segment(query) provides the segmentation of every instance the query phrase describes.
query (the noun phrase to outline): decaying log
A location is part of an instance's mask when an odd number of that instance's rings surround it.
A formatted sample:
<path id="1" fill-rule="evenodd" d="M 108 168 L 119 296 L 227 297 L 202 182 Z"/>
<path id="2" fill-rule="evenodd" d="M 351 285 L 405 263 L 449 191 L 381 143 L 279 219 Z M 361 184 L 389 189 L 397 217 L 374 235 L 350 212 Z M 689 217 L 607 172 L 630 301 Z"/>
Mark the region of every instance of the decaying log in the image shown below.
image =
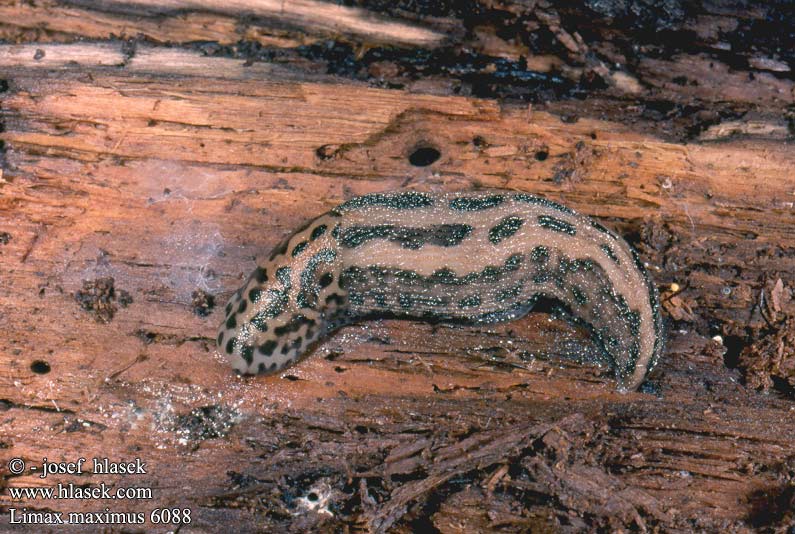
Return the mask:
<path id="1" fill-rule="evenodd" d="M 795 300 L 795 182 L 793 52 L 778 45 L 792 13 L 776 6 L 730 8 L 708 4 L 595 2 L 556 8 L 544 2 L 460 3 L 298 2 L 57 2 L 38 3 L 0 2 L 0 325 L 0 523 L 9 522 L 9 510 L 145 513 L 147 524 L 113 528 L 127 532 L 168 531 L 147 521 L 155 508 L 190 508 L 192 521 L 179 532 L 259 531 L 388 532 L 771 531 L 795 527 Z M 639 393 L 617 394 L 607 370 L 570 360 L 573 353 L 595 349 L 585 332 L 541 311 L 516 322 L 480 328 L 387 320 L 351 325 L 321 344 L 306 361 L 275 377 L 238 378 L 215 352 L 214 337 L 223 304 L 262 255 L 299 226 L 353 195 L 396 189 L 451 190 L 491 187 L 540 193 L 599 219 L 635 244 L 661 291 L 668 329 L 666 356 Z M 145 461 L 146 475 L 15 475 L 7 467 L 13 457 L 35 466 L 44 457 L 57 463 L 96 458 Z M 58 483 L 152 488 L 152 500 L 13 500 L 9 488 L 52 486 Z M 742 47 L 742 37 L 763 35 L 756 48 Z"/>

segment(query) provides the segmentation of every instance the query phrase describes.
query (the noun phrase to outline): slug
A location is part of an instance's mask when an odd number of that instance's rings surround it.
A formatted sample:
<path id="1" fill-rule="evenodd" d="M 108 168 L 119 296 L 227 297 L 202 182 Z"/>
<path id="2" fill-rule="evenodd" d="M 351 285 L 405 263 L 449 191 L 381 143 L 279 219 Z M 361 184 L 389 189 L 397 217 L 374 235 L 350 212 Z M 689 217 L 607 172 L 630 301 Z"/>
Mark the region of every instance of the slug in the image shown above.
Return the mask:
<path id="1" fill-rule="evenodd" d="M 621 392 L 637 389 L 662 353 L 662 324 L 657 291 L 632 248 L 622 239 L 598 223 L 558 203 L 531 194 L 492 190 L 441 194 L 410 191 L 371 194 L 353 198 L 316 219 L 284 241 L 265 261 L 260 262 L 244 285 L 230 299 L 216 340 L 219 349 L 240 373 L 269 373 L 281 370 L 303 356 L 311 344 L 345 324 L 373 316 L 395 316 L 479 324 L 511 320 L 526 315 L 541 297 L 558 301 L 571 319 L 586 326 L 612 366 Z"/>

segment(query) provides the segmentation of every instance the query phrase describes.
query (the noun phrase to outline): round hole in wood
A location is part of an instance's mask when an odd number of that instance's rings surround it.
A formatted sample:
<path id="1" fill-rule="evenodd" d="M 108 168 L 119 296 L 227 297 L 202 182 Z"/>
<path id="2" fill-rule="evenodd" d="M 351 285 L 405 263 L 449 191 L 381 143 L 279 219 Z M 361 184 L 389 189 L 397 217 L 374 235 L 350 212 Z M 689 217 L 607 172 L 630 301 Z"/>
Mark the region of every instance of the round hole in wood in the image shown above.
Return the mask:
<path id="1" fill-rule="evenodd" d="M 45 361 L 41 360 L 36 360 L 31 363 L 30 368 L 33 373 L 40 374 L 46 374 L 50 372 L 51 368 L 49 364 Z"/>
<path id="2" fill-rule="evenodd" d="M 429 146 L 421 146 L 416 148 L 415 148 L 408 158 L 411 165 L 419 167 L 429 166 L 438 160 L 441 156 L 440 151 L 433 147 Z"/>

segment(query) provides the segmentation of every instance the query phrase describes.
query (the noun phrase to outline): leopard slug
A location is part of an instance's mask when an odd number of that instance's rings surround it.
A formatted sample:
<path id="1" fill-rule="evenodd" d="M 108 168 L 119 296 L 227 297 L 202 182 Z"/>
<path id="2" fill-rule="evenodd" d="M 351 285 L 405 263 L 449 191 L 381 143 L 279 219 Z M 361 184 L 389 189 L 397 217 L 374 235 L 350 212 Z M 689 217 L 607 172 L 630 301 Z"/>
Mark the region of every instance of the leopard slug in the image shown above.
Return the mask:
<path id="1" fill-rule="evenodd" d="M 562 205 L 534 195 L 509 191 L 488 191 L 437 194 L 412 191 L 371 194 L 353 198 L 316 219 L 284 241 L 265 261 L 260 262 L 244 285 L 230 298 L 217 338 L 218 346 L 239 373 L 271 373 L 285 368 L 306 353 L 309 345 L 345 324 L 374 316 L 410 317 L 434 321 L 454 321 L 480 324 L 511 320 L 525 315 L 541 297 L 558 302 L 574 321 L 586 325 L 615 373 L 620 391 L 635 390 L 659 359 L 663 344 L 658 293 L 632 248 L 622 239 L 598 223 Z"/>

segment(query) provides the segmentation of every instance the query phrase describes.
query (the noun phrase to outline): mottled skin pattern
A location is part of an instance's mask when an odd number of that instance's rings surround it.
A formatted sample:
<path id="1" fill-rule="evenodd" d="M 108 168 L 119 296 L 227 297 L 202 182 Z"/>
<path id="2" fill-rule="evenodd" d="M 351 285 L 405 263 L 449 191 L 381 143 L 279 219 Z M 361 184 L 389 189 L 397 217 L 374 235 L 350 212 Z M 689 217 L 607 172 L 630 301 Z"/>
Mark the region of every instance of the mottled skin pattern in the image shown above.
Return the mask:
<path id="1" fill-rule="evenodd" d="M 526 193 L 492 191 L 435 194 L 415 192 L 380 193 L 354 198 L 308 224 L 278 247 L 231 298 L 218 335 L 218 347 L 241 373 L 275 372 L 297 361 L 314 341 L 349 322 L 373 316 L 395 316 L 474 323 L 489 323 L 523 317 L 540 297 L 555 299 L 574 321 L 587 326 L 612 365 L 621 391 L 636 389 L 662 353 L 662 330 L 657 292 L 630 246 L 603 226 L 556 203 Z"/>

